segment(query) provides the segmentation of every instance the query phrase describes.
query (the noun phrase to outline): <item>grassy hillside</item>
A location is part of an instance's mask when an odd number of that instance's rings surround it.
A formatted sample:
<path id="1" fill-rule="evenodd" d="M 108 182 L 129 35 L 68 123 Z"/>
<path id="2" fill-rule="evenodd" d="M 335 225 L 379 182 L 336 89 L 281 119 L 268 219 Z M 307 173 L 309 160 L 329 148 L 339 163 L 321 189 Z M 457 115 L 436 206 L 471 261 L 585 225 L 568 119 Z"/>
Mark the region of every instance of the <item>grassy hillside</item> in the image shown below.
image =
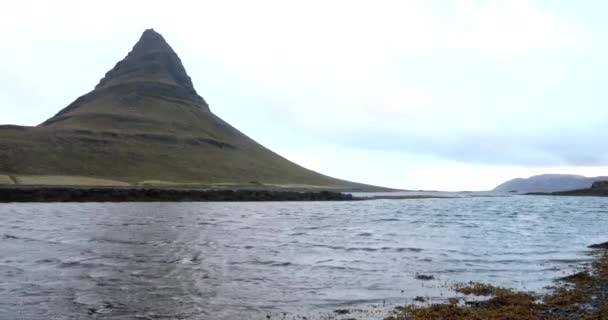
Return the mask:
<path id="1" fill-rule="evenodd" d="M 120 181 L 135 184 L 149 181 L 148 184 L 194 184 L 232 183 L 237 185 L 250 184 L 294 184 L 343 188 L 368 188 L 363 186 L 321 175 L 290 162 L 257 144 L 252 143 L 230 144 L 207 138 L 164 134 L 153 135 L 112 131 L 60 130 L 44 128 L 25 128 L 21 130 L 8 130 L 0 128 L 0 169 L 0 173 L 21 176 L 38 176 L 33 178 L 18 178 L 19 183 L 40 184 L 48 184 L 39 176 L 73 176 L 90 177 Z"/>

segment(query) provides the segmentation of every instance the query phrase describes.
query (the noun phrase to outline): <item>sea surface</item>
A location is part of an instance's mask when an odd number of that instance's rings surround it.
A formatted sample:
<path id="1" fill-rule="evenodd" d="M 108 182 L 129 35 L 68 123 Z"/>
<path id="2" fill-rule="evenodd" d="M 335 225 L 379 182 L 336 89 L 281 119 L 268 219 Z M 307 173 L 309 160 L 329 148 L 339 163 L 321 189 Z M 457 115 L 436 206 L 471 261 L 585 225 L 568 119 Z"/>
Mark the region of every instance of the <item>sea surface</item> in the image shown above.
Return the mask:
<path id="1" fill-rule="evenodd" d="M 268 319 L 381 319 L 395 306 L 411 302 L 418 295 L 439 303 L 454 295 L 450 288 L 455 283 L 481 281 L 514 288 L 541 292 L 556 279 L 590 261 L 587 245 L 608 240 L 608 198 L 520 196 L 491 197 L 459 193 L 457 198 L 386 200 L 351 202 L 179 203 L 100 203 L 0 204 L 0 319 Z M 416 279 L 417 274 L 431 275 L 436 279 L 427 281 Z M 350 314 L 340 315 L 333 311 L 340 309 L 352 310 Z"/>

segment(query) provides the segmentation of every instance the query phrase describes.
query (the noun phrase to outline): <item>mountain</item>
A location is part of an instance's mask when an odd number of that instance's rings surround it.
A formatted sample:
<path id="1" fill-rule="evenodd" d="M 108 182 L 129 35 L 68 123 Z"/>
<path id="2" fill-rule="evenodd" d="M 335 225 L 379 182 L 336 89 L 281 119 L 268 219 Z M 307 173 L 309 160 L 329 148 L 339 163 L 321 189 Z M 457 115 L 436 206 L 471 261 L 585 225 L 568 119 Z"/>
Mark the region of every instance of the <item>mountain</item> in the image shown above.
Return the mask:
<path id="1" fill-rule="evenodd" d="M 586 177 L 577 175 L 559 174 L 544 174 L 530 177 L 525 179 L 521 178 L 510 180 L 499 185 L 492 191 L 499 192 L 516 192 L 520 193 L 537 192 L 555 192 L 590 188 L 594 181 L 608 180 L 608 177 Z"/>
<path id="2" fill-rule="evenodd" d="M 370 186 L 332 178 L 304 168 L 267 149 L 213 114 L 207 103 L 197 92 L 180 59 L 161 35 L 152 29 L 147 29 L 129 54 L 105 75 L 93 90 L 77 99 L 50 119 L 35 127 L 8 125 L 0 126 L 0 183 L 43 184 L 86 184 L 129 185 L 155 184 L 168 185 L 243 186 L 360 189 L 372 189 Z"/>

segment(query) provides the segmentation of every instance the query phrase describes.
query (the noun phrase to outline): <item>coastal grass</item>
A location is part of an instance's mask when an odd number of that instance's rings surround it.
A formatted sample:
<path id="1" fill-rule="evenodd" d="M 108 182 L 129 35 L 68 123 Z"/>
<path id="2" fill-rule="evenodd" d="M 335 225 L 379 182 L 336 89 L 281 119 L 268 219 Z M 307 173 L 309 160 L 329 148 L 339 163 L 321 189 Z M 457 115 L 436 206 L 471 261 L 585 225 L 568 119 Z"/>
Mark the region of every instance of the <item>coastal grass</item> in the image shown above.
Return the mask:
<path id="1" fill-rule="evenodd" d="M 14 184 L 13 180 L 7 175 L 0 175 L 0 185 L 5 184 Z"/>
<path id="2" fill-rule="evenodd" d="M 297 184 L 286 184 L 266 183 L 258 181 L 251 181 L 247 183 L 239 182 L 181 182 L 173 181 L 151 180 L 146 180 L 137 182 L 136 185 L 145 186 L 165 186 L 188 187 L 221 188 L 263 188 L 277 190 L 285 189 L 290 190 L 317 190 L 315 189 L 323 190 L 334 189 L 335 187 L 330 187 L 323 185 Z"/>
<path id="3" fill-rule="evenodd" d="M 328 187 L 323 185 L 300 184 L 276 184 L 271 183 L 267 184 L 262 184 L 271 187 L 289 189 L 328 189 Z"/>
<path id="4" fill-rule="evenodd" d="M 161 180 L 153 180 L 133 181 L 116 179 L 109 177 L 76 176 L 70 175 L 28 175 L 0 174 L 0 185 L 45 186 L 72 186 L 93 187 L 97 186 L 110 187 L 125 187 L 129 186 L 134 187 L 156 188 L 179 189 L 201 189 L 220 190 L 231 189 L 233 190 L 242 189 L 252 190 L 301 191 L 341 190 L 334 186 L 327 186 L 303 184 L 287 184 L 265 183 L 257 181 L 245 182 L 188 182 Z"/>
<path id="5" fill-rule="evenodd" d="M 596 259 L 590 267 L 583 271 L 570 276 L 559 279 L 557 285 L 553 287 L 550 293 L 543 296 L 482 283 L 470 283 L 453 286 L 454 291 L 470 296 L 481 297 L 488 297 L 484 300 L 462 301 L 458 299 L 450 299 L 448 303 L 443 303 L 423 305 L 408 305 L 396 308 L 393 314 L 389 316 L 384 320 L 548 320 L 552 319 L 557 320 L 584 319 L 608 320 L 608 256 L 606 250 L 602 253 L 597 254 Z"/>
<path id="6" fill-rule="evenodd" d="M 17 184 L 24 185 L 53 185 L 76 186 L 129 186 L 129 183 L 121 181 L 97 178 L 77 176 L 59 176 L 51 175 L 47 176 L 23 175 L 14 176 Z"/>
<path id="7" fill-rule="evenodd" d="M 74 186 L 129 186 L 152 187 L 184 188 L 203 189 L 258 189 L 281 190 L 328 190 L 336 188 L 317 185 L 293 184 L 281 184 L 265 183 L 254 181 L 248 183 L 236 182 L 188 182 L 157 180 L 148 180 L 128 182 L 115 179 L 96 177 L 61 175 L 10 175 L 0 174 L 0 185 L 33 185 Z"/>

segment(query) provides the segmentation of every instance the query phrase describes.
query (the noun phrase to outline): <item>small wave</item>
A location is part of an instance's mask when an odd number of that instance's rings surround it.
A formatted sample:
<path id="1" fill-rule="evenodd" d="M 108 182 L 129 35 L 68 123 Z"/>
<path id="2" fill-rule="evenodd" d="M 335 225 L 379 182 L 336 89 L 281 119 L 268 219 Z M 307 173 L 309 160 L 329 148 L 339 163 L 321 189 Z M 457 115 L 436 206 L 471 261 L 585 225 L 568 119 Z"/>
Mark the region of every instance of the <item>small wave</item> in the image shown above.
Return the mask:
<path id="1" fill-rule="evenodd" d="M 103 238 L 92 238 L 88 241 L 90 242 L 94 242 L 111 243 L 125 245 L 143 245 L 148 244 L 145 242 L 119 239 Z"/>
<path id="2" fill-rule="evenodd" d="M 313 244 L 312 247 L 315 247 L 326 248 L 334 250 L 345 250 L 346 248 L 342 246 L 335 246 L 320 244 Z"/>
<path id="3" fill-rule="evenodd" d="M 313 269 L 326 269 L 331 270 L 350 271 L 359 271 L 364 270 L 359 268 L 353 267 L 340 266 L 326 265 L 319 265 L 317 266 L 312 266 Z"/>
<path id="4" fill-rule="evenodd" d="M 24 269 L 12 266 L 0 265 L 0 270 L 2 274 L 10 277 L 25 273 L 25 271 Z"/>
<path id="5" fill-rule="evenodd" d="M 289 266 L 293 264 L 289 262 L 279 262 L 271 264 L 273 266 Z"/>
<path id="6" fill-rule="evenodd" d="M 373 234 L 368 232 L 365 232 L 357 234 L 357 236 L 368 237 L 373 235 Z"/>
<path id="7" fill-rule="evenodd" d="M 346 251 L 358 251 L 373 252 L 378 251 L 380 250 L 376 248 L 360 247 L 349 247 L 351 248 L 346 248 Z"/>
<path id="8" fill-rule="evenodd" d="M 51 240 L 44 240 L 26 237 L 15 236 L 10 234 L 4 234 L 2 238 L 4 240 L 21 240 L 30 242 L 41 242 L 56 245 L 61 244 L 60 242 Z"/>
<path id="9" fill-rule="evenodd" d="M 233 261 L 228 263 L 228 264 L 233 265 L 248 265 L 246 264 L 259 265 L 271 266 L 276 267 L 274 266 L 283 267 L 293 265 L 291 262 L 286 262 L 270 260 L 255 260 L 251 261 Z"/>
<path id="10" fill-rule="evenodd" d="M 149 224 L 147 223 L 124 223 L 120 226 L 146 226 Z"/>
<path id="11" fill-rule="evenodd" d="M 333 259 L 324 259 L 326 260 L 321 260 L 314 263 L 324 263 L 333 261 Z"/>
<path id="12" fill-rule="evenodd" d="M 47 258 L 43 259 L 35 261 L 35 263 L 43 264 L 50 263 L 59 263 L 60 261 L 59 259 L 53 258 Z"/>
<path id="13" fill-rule="evenodd" d="M 193 257 L 185 257 L 177 260 L 176 262 L 180 263 L 181 264 L 193 264 L 199 261 L 199 258 L 195 256 Z"/>
<path id="14" fill-rule="evenodd" d="M 581 258 L 575 259 L 577 258 L 572 259 L 568 259 L 564 258 L 565 259 L 550 259 L 542 261 L 545 263 L 550 263 L 569 264 L 576 264 L 590 262 L 594 260 L 591 258 Z"/>
<path id="15" fill-rule="evenodd" d="M 401 221 L 401 219 L 395 218 L 380 218 L 382 219 L 378 219 L 370 220 L 373 222 L 392 222 Z"/>
<path id="16" fill-rule="evenodd" d="M 66 262 L 61 262 L 59 265 L 59 267 L 64 268 L 74 267 L 75 266 L 82 265 L 81 261 L 64 261 Z"/>
<path id="17" fill-rule="evenodd" d="M 323 303 L 316 304 L 316 306 L 323 307 L 330 309 L 335 309 L 343 307 L 353 306 L 368 305 L 381 305 L 387 303 L 386 299 L 350 299 L 346 300 L 334 299 L 325 299 Z"/>
<path id="18" fill-rule="evenodd" d="M 424 250 L 421 248 L 404 247 L 400 247 L 398 248 L 394 248 L 395 251 L 400 252 L 410 251 L 411 252 L 420 252 Z"/>
<path id="19" fill-rule="evenodd" d="M 256 277 L 252 278 L 235 278 L 234 281 L 236 282 L 240 282 L 253 283 L 266 282 L 267 280 L 267 279 L 259 277 Z"/>
<path id="20" fill-rule="evenodd" d="M 311 230 L 330 229 L 333 229 L 337 226 L 334 224 L 329 224 L 325 225 L 316 226 L 306 227 L 301 227 L 298 229 Z"/>
<path id="21" fill-rule="evenodd" d="M 293 265 L 291 264 L 293 263 L 287 262 L 274 261 L 270 260 L 271 261 L 251 261 L 248 263 L 262 265 L 277 266 L 281 267 Z"/>
<path id="22" fill-rule="evenodd" d="M 447 263 L 461 264 L 470 265 L 475 265 L 482 264 L 480 265 L 493 264 L 497 264 L 501 265 L 506 264 L 526 264 L 532 262 L 524 259 L 463 259 L 451 258 L 442 260 Z"/>
<path id="23" fill-rule="evenodd" d="M 89 257 L 85 258 L 75 257 L 71 257 L 64 259 L 57 259 L 53 260 L 54 263 L 58 263 L 59 268 L 68 268 L 78 266 L 86 267 L 92 270 L 99 267 L 107 267 L 109 266 L 114 267 L 117 265 L 112 264 L 111 261 L 100 261 L 100 257 Z M 90 262 L 92 261 L 97 261 L 94 263 Z"/>

